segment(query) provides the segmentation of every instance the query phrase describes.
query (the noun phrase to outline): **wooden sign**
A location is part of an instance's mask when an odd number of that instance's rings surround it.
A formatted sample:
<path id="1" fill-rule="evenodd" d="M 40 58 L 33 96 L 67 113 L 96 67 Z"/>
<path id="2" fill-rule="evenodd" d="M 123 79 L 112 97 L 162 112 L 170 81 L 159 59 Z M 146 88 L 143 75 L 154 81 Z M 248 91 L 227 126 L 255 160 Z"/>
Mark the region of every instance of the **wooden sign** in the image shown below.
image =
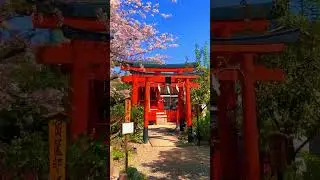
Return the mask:
<path id="1" fill-rule="evenodd" d="M 66 164 L 66 122 L 59 120 L 51 120 L 49 123 L 49 135 L 50 161 L 50 180 L 65 180 L 66 178 L 66 171 L 65 173 Z"/>
<path id="2" fill-rule="evenodd" d="M 126 100 L 125 98 L 125 122 L 130 122 L 131 120 L 131 101 L 128 97 Z"/>
<path id="3" fill-rule="evenodd" d="M 122 134 L 124 135 L 125 134 L 129 134 L 134 132 L 134 123 L 133 122 L 129 122 L 127 123 L 122 123 Z"/>

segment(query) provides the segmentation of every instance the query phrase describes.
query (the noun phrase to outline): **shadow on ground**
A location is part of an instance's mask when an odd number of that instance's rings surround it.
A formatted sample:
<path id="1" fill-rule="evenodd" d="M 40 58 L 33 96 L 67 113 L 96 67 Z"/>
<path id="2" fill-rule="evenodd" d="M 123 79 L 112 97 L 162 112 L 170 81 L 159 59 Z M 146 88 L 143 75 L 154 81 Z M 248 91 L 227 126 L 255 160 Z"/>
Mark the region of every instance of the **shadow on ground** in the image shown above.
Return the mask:
<path id="1" fill-rule="evenodd" d="M 210 148 L 207 146 L 199 146 L 201 147 L 193 146 L 186 147 L 177 147 L 172 149 L 168 151 L 160 151 L 158 160 L 155 160 L 149 163 L 143 163 L 142 166 L 149 167 L 153 173 L 162 174 L 167 178 L 162 178 L 164 179 L 195 179 L 199 180 L 204 179 L 209 179 L 210 162 L 209 164 Z M 147 178 L 151 180 L 154 179 L 162 179 L 157 177 L 150 176 Z"/>

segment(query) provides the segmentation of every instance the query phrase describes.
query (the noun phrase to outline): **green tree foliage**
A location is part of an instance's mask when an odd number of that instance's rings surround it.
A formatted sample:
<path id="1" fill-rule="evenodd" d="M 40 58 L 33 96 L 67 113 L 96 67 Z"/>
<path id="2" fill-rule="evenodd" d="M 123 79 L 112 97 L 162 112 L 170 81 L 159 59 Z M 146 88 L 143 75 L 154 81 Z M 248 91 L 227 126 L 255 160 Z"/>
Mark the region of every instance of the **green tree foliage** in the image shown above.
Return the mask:
<path id="1" fill-rule="evenodd" d="M 24 179 L 28 175 L 32 175 L 33 179 L 38 179 L 43 180 L 48 179 L 49 169 L 49 148 L 48 141 L 44 140 L 42 134 L 36 133 L 29 133 L 22 137 L 14 139 L 10 145 L 4 145 L 3 151 L 0 152 L 0 168 L 1 178 L 7 177 L 7 179 Z M 108 159 L 107 151 L 108 147 L 103 142 L 95 141 L 87 137 L 80 137 L 77 141 L 70 143 L 67 150 L 67 179 L 73 180 L 84 180 L 91 179 L 98 180 L 106 179 L 107 177 L 106 171 Z"/>
<path id="2" fill-rule="evenodd" d="M 288 12 L 278 20 L 281 26 L 288 28 L 300 28 L 301 32 L 300 39 L 294 44 L 288 46 L 285 52 L 278 55 L 272 55 L 264 56 L 259 59 L 260 63 L 270 67 L 279 67 L 284 70 L 286 77 L 285 82 L 275 83 L 258 83 L 257 89 L 258 107 L 258 115 L 261 126 L 262 141 L 271 130 L 280 131 L 287 135 L 297 137 L 308 137 L 308 141 L 313 137 L 320 126 L 320 112 L 319 108 L 320 102 L 320 79 L 318 74 L 320 70 L 320 45 L 319 41 L 320 29 L 320 21 L 318 20 L 311 22 L 307 17 L 300 14 L 296 15 Z"/>
<path id="3" fill-rule="evenodd" d="M 194 81 L 197 82 L 201 85 L 200 86 L 199 88 L 193 88 L 191 92 L 192 102 L 194 104 L 203 104 L 207 105 L 209 104 L 210 96 L 210 75 L 209 56 L 209 47 L 207 43 L 202 47 L 198 47 L 200 46 L 197 44 L 195 46 L 195 50 L 194 50 L 197 66 L 197 71 L 201 73 L 200 78 Z"/>

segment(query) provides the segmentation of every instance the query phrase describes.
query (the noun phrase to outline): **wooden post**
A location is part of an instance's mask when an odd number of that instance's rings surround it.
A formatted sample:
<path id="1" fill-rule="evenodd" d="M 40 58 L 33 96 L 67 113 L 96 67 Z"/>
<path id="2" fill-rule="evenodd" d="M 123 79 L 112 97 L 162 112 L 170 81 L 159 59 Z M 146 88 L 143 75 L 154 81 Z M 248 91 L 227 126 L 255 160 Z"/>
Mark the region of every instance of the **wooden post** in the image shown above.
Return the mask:
<path id="1" fill-rule="evenodd" d="M 127 123 L 131 121 L 131 101 L 128 97 L 125 101 L 125 123 Z M 128 172 L 128 134 L 125 134 L 125 170 L 127 174 Z"/>
<path id="2" fill-rule="evenodd" d="M 190 80 L 188 79 L 186 79 L 186 116 L 188 132 L 188 142 L 192 142 L 193 141 L 192 126 L 192 122 L 191 105 L 191 101 L 190 84 Z"/>
<path id="3" fill-rule="evenodd" d="M 255 89 L 254 84 L 255 86 L 255 81 L 253 76 L 254 66 L 254 55 L 250 54 L 245 54 L 243 60 L 242 67 L 244 74 L 244 79 L 242 80 L 243 86 L 243 116 L 244 114 L 243 123 L 244 146 L 245 152 L 245 157 L 246 179 L 251 180 L 260 180 L 260 174 L 259 151 L 259 134 L 257 125 L 256 110 L 256 104 Z"/>
<path id="4" fill-rule="evenodd" d="M 144 108 L 144 123 L 143 140 L 146 145 L 148 141 L 148 131 L 149 117 L 148 117 L 150 109 L 150 81 L 149 83 L 148 78 L 146 78 L 145 85 L 145 91 Z"/>
<path id="5" fill-rule="evenodd" d="M 62 118 L 66 116 L 63 116 L 59 114 L 48 118 L 50 119 L 49 123 L 49 152 L 50 158 L 49 156 L 50 164 L 50 174 L 49 179 L 52 180 L 65 180 L 66 178 L 66 142 L 67 136 L 66 129 L 67 131 L 65 119 Z"/>

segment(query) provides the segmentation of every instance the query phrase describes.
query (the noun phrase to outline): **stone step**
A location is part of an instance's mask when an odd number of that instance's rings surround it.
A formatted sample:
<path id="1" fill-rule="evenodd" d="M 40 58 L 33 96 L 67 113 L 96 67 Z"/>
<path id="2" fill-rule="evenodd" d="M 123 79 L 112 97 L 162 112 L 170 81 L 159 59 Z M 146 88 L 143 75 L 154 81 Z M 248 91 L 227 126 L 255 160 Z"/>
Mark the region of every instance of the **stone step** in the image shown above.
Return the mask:
<path id="1" fill-rule="evenodd" d="M 157 116 L 159 113 L 159 115 L 163 114 L 167 114 L 164 112 L 156 112 Z"/>
<path id="2" fill-rule="evenodd" d="M 156 120 L 156 124 L 159 125 L 163 125 L 167 123 L 167 117 L 159 117 L 161 118 L 157 117 Z"/>
<path id="3" fill-rule="evenodd" d="M 163 114 L 165 115 L 156 115 L 156 118 L 159 118 L 157 117 L 162 118 L 167 118 L 167 115 Z"/>

